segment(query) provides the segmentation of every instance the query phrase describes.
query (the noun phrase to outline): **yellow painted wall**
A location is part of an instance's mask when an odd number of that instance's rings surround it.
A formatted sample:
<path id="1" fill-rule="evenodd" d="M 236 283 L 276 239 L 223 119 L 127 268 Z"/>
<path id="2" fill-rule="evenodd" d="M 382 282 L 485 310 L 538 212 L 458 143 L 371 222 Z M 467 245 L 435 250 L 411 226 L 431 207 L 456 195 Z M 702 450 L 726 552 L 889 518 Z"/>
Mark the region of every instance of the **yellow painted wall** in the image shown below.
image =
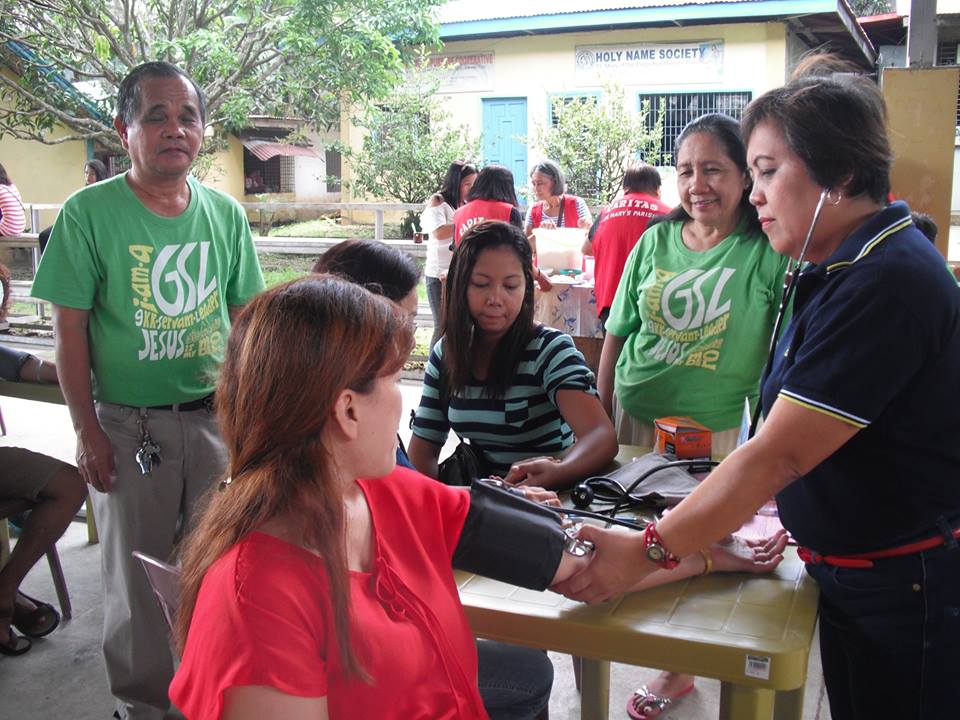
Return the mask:
<path id="1" fill-rule="evenodd" d="M 611 75 L 610 80 L 623 86 L 627 108 L 636 108 L 637 94 L 690 92 L 751 91 L 755 96 L 784 82 L 786 69 L 786 32 L 783 23 L 754 23 L 670 28 L 656 28 L 485 39 L 445 43 L 442 53 L 453 54 L 492 51 L 494 55 L 494 89 L 489 91 L 445 95 L 446 107 L 452 114 L 453 124 L 466 124 L 478 135 L 482 129 L 482 98 L 527 97 L 528 133 L 532 133 L 534 125 L 546 123 L 550 94 L 601 91 L 601 86 L 592 87 L 576 84 L 574 74 L 575 47 L 585 45 L 613 45 L 643 42 L 677 42 L 718 39 L 724 40 L 723 72 L 719 82 L 671 84 L 626 84 Z M 530 150 L 529 162 L 536 162 L 535 150 Z"/>
<path id="2" fill-rule="evenodd" d="M 70 194 L 84 186 L 83 166 L 87 159 L 87 145 L 85 141 L 66 141 L 51 145 L 35 141 L 21 140 L 5 135 L 0 141 L 0 159 L 10 178 L 20 191 L 25 203 L 62 203 Z M 52 141 L 74 134 L 58 124 L 46 137 Z M 41 229 L 53 223 L 56 211 L 41 212 Z M 7 78 L 15 79 L 9 70 L 5 68 L 0 70 Z"/>
<path id="3" fill-rule="evenodd" d="M 955 66 L 923 69 L 887 68 L 882 73 L 882 88 L 888 111 L 888 128 L 894 159 L 891 176 L 893 193 L 896 197 L 906 200 L 912 209 L 930 214 L 940 230 L 936 246 L 946 258 L 950 223 L 951 192 L 953 173 L 958 77 L 959 70 Z"/>
<path id="4" fill-rule="evenodd" d="M 217 189 L 230 195 L 239 201 L 244 201 L 243 146 L 234 135 L 227 135 L 228 144 L 226 149 L 216 153 L 212 166 L 202 181 L 205 185 Z"/>
<path id="5" fill-rule="evenodd" d="M 591 87 L 577 84 L 574 75 L 575 48 L 584 45 L 619 45 L 640 42 L 683 42 L 719 39 L 724 41 L 723 71 L 718 81 L 668 84 L 658 83 L 638 84 L 609 79 L 623 87 L 626 108 L 636 109 L 637 94 L 695 92 L 750 91 L 754 97 L 785 82 L 787 70 L 787 33 L 784 23 L 773 22 L 666 28 L 650 28 L 472 40 L 445 43 L 442 54 L 466 54 L 478 52 L 493 52 L 493 89 L 480 92 L 458 92 L 442 96 L 453 125 L 468 125 L 474 137 L 482 133 L 482 98 L 527 97 L 528 135 L 533 136 L 534 125 L 546 123 L 549 109 L 549 98 L 552 94 L 600 91 L 600 86 Z M 350 123 L 346 112 L 341 122 L 341 141 L 350 147 L 359 148 L 363 137 Z M 528 151 L 528 161 L 532 165 L 538 158 L 535 148 Z M 356 213 L 356 221 L 368 221 L 367 213 Z M 349 178 L 349 166 L 344 161 L 344 179 Z M 345 189 L 344 200 L 349 200 Z"/>
<path id="6" fill-rule="evenodd" d="M 25 203 L 62 203 L 70 194 L 84 186 L 83 166 L 87 159 L 85 142 L 72 141 L 54 145 L 47 145 L 34 141 L 18 140 L 5 135 L 0 142 L 0 160 L 11 179 L 20 191 Z M 56 215 L 56 211 L 43 211 L 40 218 L 41 225 L 45 227 L 52 224 Z M 56 128 L 49 134 L 51 138 L 63 137 L 69 134 L 64 128 Z"/>

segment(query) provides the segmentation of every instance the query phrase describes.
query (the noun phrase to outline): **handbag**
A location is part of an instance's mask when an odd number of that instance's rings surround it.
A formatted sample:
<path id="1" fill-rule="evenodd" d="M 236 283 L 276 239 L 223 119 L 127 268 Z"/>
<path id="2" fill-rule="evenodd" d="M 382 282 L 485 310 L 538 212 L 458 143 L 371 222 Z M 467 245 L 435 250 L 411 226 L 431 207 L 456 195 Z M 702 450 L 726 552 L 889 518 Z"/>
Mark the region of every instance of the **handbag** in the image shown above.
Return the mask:
<path id="1" fill-rule="evenodd" d="M 457 446 L 451 455 L 438 465 L 438 480 L 447 485 L 454 486 L 470 486 L 475 478 L 486 477 L 485 464 L 481 452 L 473 447 L 461 438 L 461 442 Z"/>

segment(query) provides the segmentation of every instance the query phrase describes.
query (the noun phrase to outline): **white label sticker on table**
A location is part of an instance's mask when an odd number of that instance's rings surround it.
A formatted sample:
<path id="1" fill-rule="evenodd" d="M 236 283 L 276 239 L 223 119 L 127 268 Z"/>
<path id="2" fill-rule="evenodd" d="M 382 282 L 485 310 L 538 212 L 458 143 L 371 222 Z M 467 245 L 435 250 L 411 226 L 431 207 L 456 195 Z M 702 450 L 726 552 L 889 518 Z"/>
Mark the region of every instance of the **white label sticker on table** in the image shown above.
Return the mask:
<path id="1" fill-rule="evenodd" d="M 769 680 L 771 659 L 768 657 L 746 655 L 745 675 L 749 677 L 766 680 Z"/>

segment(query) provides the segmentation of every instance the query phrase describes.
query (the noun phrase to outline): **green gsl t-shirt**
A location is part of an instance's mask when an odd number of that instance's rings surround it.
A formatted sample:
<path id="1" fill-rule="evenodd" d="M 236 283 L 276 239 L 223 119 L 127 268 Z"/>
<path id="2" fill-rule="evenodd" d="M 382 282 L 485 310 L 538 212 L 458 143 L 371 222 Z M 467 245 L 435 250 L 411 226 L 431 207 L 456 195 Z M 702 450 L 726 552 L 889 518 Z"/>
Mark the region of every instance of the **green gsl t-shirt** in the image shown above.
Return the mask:
<path id="1" fill-rule="evenodd" d="M 238 203 L 223 193 L 204 187 L 193 176 L 186 179 L 192 196 L 186 211 L 174 218 L 162 217 L 148 210 L 129 187 L 125 173 L 75 192 L 65 203 L 57 219 L 33 284 L 32 295 L 62 306 L 90 311 L 88 330 L 95 399 L 134 406 L 164 405 L 197 399 L 212 392 L 230 326 L 228 307 L 242 305 L 263 289 L 263 280 L 246 217 Z"/>
<path id="2" fill-rule="evenodd" d="M 681 222 L 663 222 L 646 231 L 629 256 L 606 325 L 607 332 L 627 338 L 616 366 L 615 391 L 619 402 L 627 414 L 644 422 L 671 415 L 688 416 L 717 432 L 739 426 L 745 396 L 755 403 L 789 259 L 776 254 L 761 231 L 749 232 L 744 219 L 734 232 L 713 248 L 703 252 L 691 251 L 681 240 Z"/>

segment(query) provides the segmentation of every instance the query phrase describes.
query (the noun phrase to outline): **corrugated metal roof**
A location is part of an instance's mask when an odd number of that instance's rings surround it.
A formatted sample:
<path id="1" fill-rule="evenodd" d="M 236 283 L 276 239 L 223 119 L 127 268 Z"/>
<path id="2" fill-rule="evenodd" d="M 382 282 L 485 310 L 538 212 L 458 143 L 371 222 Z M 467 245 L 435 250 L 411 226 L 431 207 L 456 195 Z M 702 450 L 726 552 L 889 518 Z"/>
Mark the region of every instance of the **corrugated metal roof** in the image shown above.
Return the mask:
<path id="1" fill-rule="evenodd" d="M 278 155 L 291 156 L 299 156 L 320 158 L 313 148 L 299 146 L 281 143 L 277 143 L 261 140 L 241 140 L 242 144 L 246 148 L 259 159 L 265 162 L 271 158 Z"/>
<path id="2" fill-rule="evenodd" d="M 618 0 L 596 0 L 589 2 L 582 0 L 526 0 L 522 3 L 512 0 L 485 0 L 481 2 L 474 0 L 450 0 L 439 10 L 439 19 L 441 23 L 469 22 L 475 21 L 508 18 L 531 17 L 571 13 L 585 13 L 595 11 L 652 8 L 691 5 L 709 5 L 748 2 L 751 0 L 647 0 L 643 2 Z"/>

